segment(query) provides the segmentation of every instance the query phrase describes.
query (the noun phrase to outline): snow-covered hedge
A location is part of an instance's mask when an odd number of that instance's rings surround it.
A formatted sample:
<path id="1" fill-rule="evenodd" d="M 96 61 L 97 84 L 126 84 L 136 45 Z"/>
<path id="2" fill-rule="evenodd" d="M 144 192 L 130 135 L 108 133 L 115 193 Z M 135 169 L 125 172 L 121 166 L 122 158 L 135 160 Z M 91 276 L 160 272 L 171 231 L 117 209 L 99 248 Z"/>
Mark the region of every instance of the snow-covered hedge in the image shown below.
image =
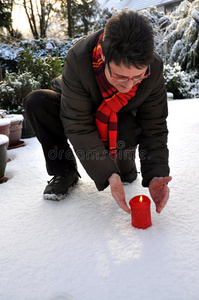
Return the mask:
<path id="1" fill-rule="evenodd" d="M 27 72 L 31 72 L 35 79 L 41 83 L 40 88 L 44 89 L 48 89 L 51 87 L 51 83 L 53 79 L 61 75 L 63 70 L 63 67 L 65 59 L 61 59 L 58 55 L 58 53 L 56 57 L 46 56 L 48 57 L 36 57 L 34 51 L 34 49 L 29 48 L 25 48 L 24 51 L 19 54 L 19 59 L 17 67 L 19 72 L 22 73 Z"/>
<path id="2" fill-rule="evenodd" d="M 186 0 L 181 2 L 179 6 L 172 12 L 166 15 L 162 12 L 159 12 L 156 7 L 152 7 L 148 9 L 142 11 L 142 13 L 148 17 L 153 26 L 155 34 L 155 41 L 156 49 L 163 59 L 166 60 L 168 64 L 173 65 L 177 61 L 183 70 L 188 72 L 191 70 L 199 70 L 199 0 L 190 1 Z"/>
<path id="3" fill-rule="evenodd" d="M 167 54 L 167 61 L 171 66 L 176 62 L 178 62 L 182 68 L 182 69 L 187 71 L 199 69 L 199 27 L 197 21 L 197 11 L 199 15 L 199 0 L 196 0 L 192 2 L 186 0 L 182 2 L 176 10 L 169 15 L 171 23 L 166 29 L 164 36 L 167 41 L 167 45 L 168 49 Z"/>
<path id="4" fill-rule="evenodd" d="M 6 76 L 4 82 L 0 84 L 0 107 L 1 109 L 5 109 L 11 111 L 16 110 L 22 106 L 22 101 L 25 96 L 32 91 L 40 88 L 40 82 L 35 80 L 31 72 L 25 72 L 22 74 L 10 73 L 6 72 Z"/>
<path id="5" fill-rule="evenodd" d="M 192 72 L 194 71 L 188 73 L 184 71 L 182 71 L 181 67 L 178 63 L 174 63 L 174 67 L 168 64 L 164 66 L 164 74 L 167 91 L 173 94 L 175 99 L 191 98 L 195 97 L 199 97 L 199 91 L 198 84 L 199 80 L 195 79 L 196 72 Z"/>
<path id="6" fill-rule="evenodd" d="M 60 59 L 64 59 L 66 55 L 68 50 L 80 37 L 81 36 L 78 36 L 73 39 L 64 39 L 58 40 L 60 41 L 50 38 L 52 39 L 47 39 L 29 40 L 25 40 L 13 43 L 11 45 L 5 44 L 0 44 L 0 61 L 2 66 L 3 74 L 3 76 L 6 70 L 10 72 L 16 72 L 17 70 L 17 65 L 20 59 L 20 53 L 24 51 L 24 48 L 29 49 L 34 49 L 33 53 L 33 57 L 37 58 L 44 57 L 48 57 L 48 51 L 46 47 L 49 41 L 52 43 L 53 47 L 52 52 L 52 56 L 55 57 L 58 55 Z"/>
<path id="7" fill-rule="evenodd" d="M 195 97 L 199 96 L 198 80 L 199 76 L 199 0 L 190 1 L 184 0 L 175 11 L 167 15 L 162 12 L 159 12 L 155 6 L 141 11 L 149 20 L 152 24 L 155 34 L 155 44 L 156 50 L 165 62 L 165 69 L 164 74 L 168 92 L 172 92 L 175 98 Z M 77 36 L 75 39 L 67 39 L 55 40 L 55 39 L 26 40 L 10 45 L 0 44 L 0 60 L 2 64 L 3 71 L 16 72 L 21 53 L 24 51 L 24 47 L 27 49 L 34 49 L 33 54 L 33 58 L 35 58 L 34 65 L 36 60 L 39 64 L 39 58 L 48 57 L 48 52 L 46 48 L 47 43 L 51 42 L 53 46 L 52 57 L 58 56 L 60 59 L 64 59 L 68 50 L 81 36 Z M 102 15 L 101 18 L 92 29 L 98 29 L 103 27 L 106 20 Z M 50 84 L 45 77 L 43 81 L 46 87 Z M 36 67 L 36 68 L 47 74 L 46 70 L 41 69 L 41 65 Z M 109 15 L 114 14 L 117 10 L 113 10 Z M 35 75 L 33 70 L 27 69 Z M 107 12 L 103 15 L 105 16 L 109 16 Z"/>

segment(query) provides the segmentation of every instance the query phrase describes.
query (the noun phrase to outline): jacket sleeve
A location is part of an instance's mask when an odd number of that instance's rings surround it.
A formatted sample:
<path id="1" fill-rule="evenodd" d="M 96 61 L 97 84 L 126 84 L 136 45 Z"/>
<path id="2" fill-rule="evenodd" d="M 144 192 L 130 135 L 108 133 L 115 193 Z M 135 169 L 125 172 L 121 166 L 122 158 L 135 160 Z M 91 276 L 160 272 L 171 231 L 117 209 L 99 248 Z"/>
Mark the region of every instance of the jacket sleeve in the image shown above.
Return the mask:
<path id="1" fill-rule="evenodd" d="M 142 132 L 139 138 L 139 152 L 141 167 L 141 171 L 143 179 L 141 184 L 145 187 L 148 187 L 150 182 L 153 177 L 164 177 L 169 175 L 168 156 L 167 140 L 168 132 L 166 119 L 168 115 L 167 97 L 163 74 L 163 65 L 161 61 L 161 65 L 158 72 L 153 86 L 154 86 L 149 96 L 140 107 L 137 111 L 137 120 L 142 130 Z"/>
<path id="2" fill-rule="evenodd" d="M 81 78 L 82 70 L 79 69 L 78 59 L 72 49 L 70 49 L 67 55 L 62 76 L 62 85 L 61 108 L 60 114 L 66 135 L 73 147 L 78 158 L 88 174 L 94 181 L 98 190 L 102 190 L 108 186 L 108 182 L 107 180 L 114 172 L 119 174 L 119 170 L 114 161 L 109 156 L 105 148 L 103 143 L 100 139 L 95 123 L 92 104 L 92 100 L 88 90 L 82 85 L 83 79 Z M 87 70 L 83 71 L 87 73 Z"/>

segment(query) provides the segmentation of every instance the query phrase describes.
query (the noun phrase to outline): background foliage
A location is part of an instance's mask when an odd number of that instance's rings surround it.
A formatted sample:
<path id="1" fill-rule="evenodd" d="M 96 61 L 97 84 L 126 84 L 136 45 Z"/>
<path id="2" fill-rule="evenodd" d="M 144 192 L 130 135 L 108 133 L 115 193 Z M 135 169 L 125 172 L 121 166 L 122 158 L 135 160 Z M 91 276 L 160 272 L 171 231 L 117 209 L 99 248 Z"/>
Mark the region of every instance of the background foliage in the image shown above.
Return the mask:
<path id="1" fill-rule="evenodd" d="M 6 75 L 3 83 L 0 84 L 0 105 L 1 109 L 5 109 L 9 111 L 17 110 L 21 108 L 22 104 L 22 101 L 25 96 L 32 91 L 38 89 L 40 86 L 40 77 L 36 80 L 33 75 L 33 74 L 29 72 L 25 72 L 21 74 L 11 73 L 6 72 Z"/>
<path id="2" fill-rule="evenodd" d="M 47 56 L 49 57 L 36 57 L 32 54 L 34 54 L 34 48 L 25 48 L 24 46 L 24 51 L 23 51 L 18 55 L 19 59 L 17 67 L 19 73 L 28 72 L 32 73 L 35 79 L 39 81 L 40 83 L 40 88 L 45 89 L 49 89 L 51 86 L 51 81 L 62 74 L 64 59 L 60 59 L 57 52 L 57 56 L 55 57 Z"/>
<path id="3" fill-rule="evenodd" d="M 108 9 L 100 10 L 96 0 L 79 1 L 67 0 L 59 0 L 60 6 L 53 10 L 52 19 L 55 15 L 58 19 L 62 34 L 64 34 L 64 38 L 36 39 L 30 41 L 23 39 L 10 44 L 0 43 L 0 61 L 2 65 L 3 77 L 6 71 L 19 73 L 28 72 L 32 74 L 35 80 L 39 82 L 41 88 L 49 88 L 52 79 L 60 75 L 62 71 L 64 60 L 68 50 L 77 40 L 86 34 L 102 28 L 111 16 L 117 12 L 116 8 L 109 11 Z M 158 11 L 156 7 L 152 7 L 141 11 L 150 21 L 154 29 L 156 50 L 162 58 L 165 66 L 164 71 L 165 80 L 168 92 L 172 92 L 175 98 L 184 98 L 199 97 L 199 0 L 192 1 L 184 0 L 177 9 L 167 15 Z M 53 44 L 52 57 L 48 56 L 48 52 L 46 46 L 49 41 Z M 66 25 L 66 20 L 69 16 L 69 10 L 71 19 L 68 22 L 69 29 Z M 74 37 L 70 39 L 69 35 Z M 44 1 L 46 5 L 48 1 Z"/>

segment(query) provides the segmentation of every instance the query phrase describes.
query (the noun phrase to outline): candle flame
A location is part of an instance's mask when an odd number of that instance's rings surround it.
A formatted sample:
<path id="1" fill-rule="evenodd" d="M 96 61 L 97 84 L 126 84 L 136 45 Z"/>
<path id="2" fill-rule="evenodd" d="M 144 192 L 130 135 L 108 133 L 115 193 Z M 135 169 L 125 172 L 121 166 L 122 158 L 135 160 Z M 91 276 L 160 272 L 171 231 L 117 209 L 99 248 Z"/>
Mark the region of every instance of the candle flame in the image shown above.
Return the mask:
<path id="1" fill-rule="evenodd" d="M 142 203 L 143 199 L 143 198 L 144 197 L 140 196 L 139 202 Z"/>

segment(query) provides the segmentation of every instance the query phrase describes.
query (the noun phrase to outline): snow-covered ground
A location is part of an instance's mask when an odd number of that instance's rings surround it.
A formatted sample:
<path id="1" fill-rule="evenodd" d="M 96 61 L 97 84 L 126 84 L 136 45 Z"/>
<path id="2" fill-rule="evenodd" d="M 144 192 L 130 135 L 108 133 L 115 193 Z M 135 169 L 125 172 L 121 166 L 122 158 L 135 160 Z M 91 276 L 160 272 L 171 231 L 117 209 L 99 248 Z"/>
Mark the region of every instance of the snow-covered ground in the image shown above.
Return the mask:
<path id="1" fill-rule="evenodd" d="M 151 205 L 152 227 L 145 230 L 132 228 L 130 216 L 120 209 L 111 197 L 109 188 L 102 192 L 97 191 L 94 184 L 79 164 L 79 168 L 82 178 L 66 199 L 60 202 L 43 201 L 42 196 L 43 190 L 49 177 L 46 173 L 41 147 L 36 138 L 25 139 L 25 147 L 7 151 L 11 161 L 7 164 L 6 175 L 10 179 L 0 187 L 0 300 L 139 300 L 199 300 L 199 159 L 199 99 L 169 101 L 169 115 L 168 122 L 169 130 L 170 166 L 173 179 L 170 185 L 170 199 L 167 205 L 160 215 L 156 213 L 154 204 Z M 134 196 L 140 194 L 148 195 L 148 189 L 141 187 L 141 176 L 133 184 L 125 185 L 126 197 L 128 201 Z"/>

